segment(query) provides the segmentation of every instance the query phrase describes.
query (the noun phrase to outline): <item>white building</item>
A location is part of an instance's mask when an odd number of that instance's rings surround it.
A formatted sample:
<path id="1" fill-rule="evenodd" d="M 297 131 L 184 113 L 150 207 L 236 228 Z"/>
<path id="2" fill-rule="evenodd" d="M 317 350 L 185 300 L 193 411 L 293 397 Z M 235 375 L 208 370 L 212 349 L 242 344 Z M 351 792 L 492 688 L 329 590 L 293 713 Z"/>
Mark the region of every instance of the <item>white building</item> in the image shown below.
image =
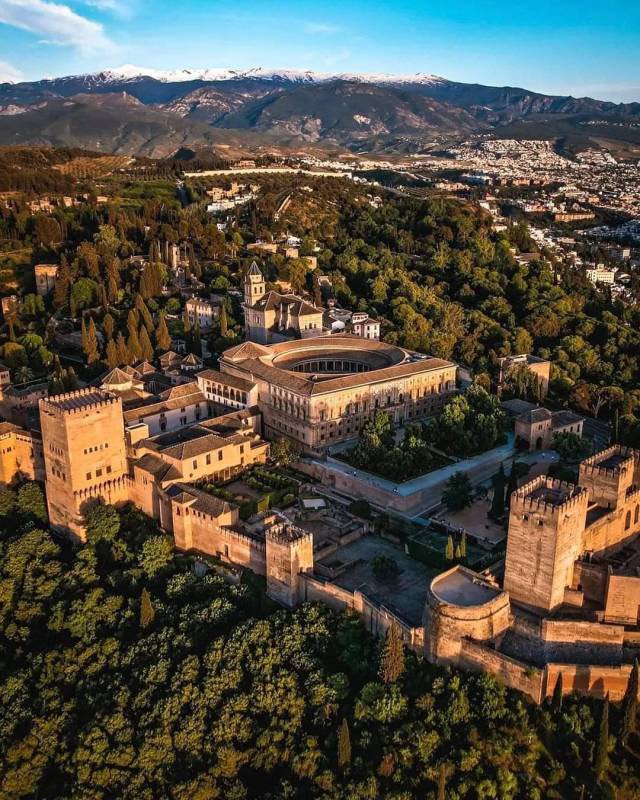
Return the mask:
<path id="1" fill-rule="evenodd" d="M 209 331 L 213 326 L 213 322 L 219 318 L 219 306 L 215 305 L 211 302 L 197 297 L 192 297 L 185 303 L 185 313 L 188 321 L 191 326 L 198 324 L 201 331 Z"/>

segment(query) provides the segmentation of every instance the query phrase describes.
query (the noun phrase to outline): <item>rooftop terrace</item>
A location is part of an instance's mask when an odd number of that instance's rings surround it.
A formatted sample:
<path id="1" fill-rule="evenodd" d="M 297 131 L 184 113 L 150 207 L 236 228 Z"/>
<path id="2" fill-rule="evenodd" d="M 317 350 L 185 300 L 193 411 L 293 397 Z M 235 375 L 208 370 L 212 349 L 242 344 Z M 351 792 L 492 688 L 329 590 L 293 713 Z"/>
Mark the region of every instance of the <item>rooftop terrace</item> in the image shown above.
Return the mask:
<path id="1" fill-rule="evenodd" d="M 467 607 L 481 605 L 494 599 L 500 594 L 500 590 L 494 588 L 479 579 L 467 570 L 457 567 L 433 579 L 431 586 L 431 591 L 436 598 L 447 604 Z"/>

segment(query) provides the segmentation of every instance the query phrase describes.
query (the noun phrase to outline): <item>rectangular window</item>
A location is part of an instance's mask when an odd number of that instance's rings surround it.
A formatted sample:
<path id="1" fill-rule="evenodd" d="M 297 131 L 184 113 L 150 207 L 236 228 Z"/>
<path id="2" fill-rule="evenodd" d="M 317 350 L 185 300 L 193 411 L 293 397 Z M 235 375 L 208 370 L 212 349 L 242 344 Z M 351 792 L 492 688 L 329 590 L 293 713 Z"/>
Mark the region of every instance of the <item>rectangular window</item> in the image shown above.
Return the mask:
<path id="1" fill-rule="evenodd" d="M 91 478 L 91 472 L 87 472 L 89 473 L 86 473 L 86 480 L 90 480 Z"/>

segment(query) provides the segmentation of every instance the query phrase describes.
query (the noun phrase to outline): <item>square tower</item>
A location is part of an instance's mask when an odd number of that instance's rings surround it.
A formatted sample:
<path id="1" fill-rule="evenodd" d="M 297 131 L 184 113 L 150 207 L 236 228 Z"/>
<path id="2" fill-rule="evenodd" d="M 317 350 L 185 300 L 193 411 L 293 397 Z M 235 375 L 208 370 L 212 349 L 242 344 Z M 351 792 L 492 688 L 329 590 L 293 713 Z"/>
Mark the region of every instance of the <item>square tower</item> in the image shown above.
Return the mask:
<path id="1" fill-rule="evenodd" d="M 607 509 L 616 509 L 625 504 L 627 494 L 636 481 L 639 463 L 640 453 L 620 445 L 614 445 L 581 462 L 579 474 L 579 484 L 588 490 L 591 503 Z"/>
<path id="2" fill-rule="evenodd" d="M 253 261 L 244 279 L 244 298 L 246 307 L 251 307 L 261 299 L 266 293 L 266 284 L 263 275 L 255 261 Z"/>
<path id="3" fill-rule="evenodd" d="M 121 398 L 96 388 L 86 388 L 40 400 L 40 409 L 49 516 L 52 527 L 85 540 L 84 514 L 91 502 L 100 499 L 110 504 L 127 501 L 129 484 Z"/>
<path id="4" fill-rule="evenodd" d="M 304 572 L 312 573 L 314 564 L 313 551 L 313 537 L 311 533 L 296 527 L 287 522 L 283 522 L 266 531 L 266 563 L 267 593 L 270 598 L 290 608 L 295 606 L 303 600 L 300 574 Z"/>
<path id="5" fill-rule="evenodd" d="M 572 583 L 574 564 L 583 551 L 583 541 L 589 500 L 587 490 L 543 475 L 512 493 L 511 498 L 504 583 L 504 589 L 514 601 L 549 612 L 563 603 L 565 590 Z"/>

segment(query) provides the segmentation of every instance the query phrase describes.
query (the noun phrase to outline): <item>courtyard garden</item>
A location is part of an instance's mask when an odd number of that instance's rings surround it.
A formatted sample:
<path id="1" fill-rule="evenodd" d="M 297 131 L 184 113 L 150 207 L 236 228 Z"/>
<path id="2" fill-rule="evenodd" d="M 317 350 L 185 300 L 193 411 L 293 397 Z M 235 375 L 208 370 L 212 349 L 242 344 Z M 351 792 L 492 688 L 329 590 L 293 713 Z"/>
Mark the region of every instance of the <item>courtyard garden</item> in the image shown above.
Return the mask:
<path id="1" fill-rule="evenodd" d="M 381 410 L 363 426 L 358 443 L 352 448 L 336 456 L 353 466 L 377 474 L 386 479 L 400 483 L 434 471 L 450 464 L 455 460 L 467 458 L 486 452 L 507 442 L 508 421 L 497 399 L 480 386 L 474 383 L 465 393 L 451 398 L 445 405 L 439 417 L 424 423 L 415 423 L 407 426 L 403 437 L 399 441 L 390 414 Z"/>
<path id="2" fill-rule="evenodd" d="M 299 496 L 301 481 L 293 476 L 288 470 L 278 467 L 263 465 L 255 465 L 222 486 L 211 483 L 204 483 L 200 488 L 212 495 L 238 505 L 240 509 L 240 515 L 242 519 L 247 519 L 254 514 L 272 508 L 284 508 L 293 504 Z"/>

